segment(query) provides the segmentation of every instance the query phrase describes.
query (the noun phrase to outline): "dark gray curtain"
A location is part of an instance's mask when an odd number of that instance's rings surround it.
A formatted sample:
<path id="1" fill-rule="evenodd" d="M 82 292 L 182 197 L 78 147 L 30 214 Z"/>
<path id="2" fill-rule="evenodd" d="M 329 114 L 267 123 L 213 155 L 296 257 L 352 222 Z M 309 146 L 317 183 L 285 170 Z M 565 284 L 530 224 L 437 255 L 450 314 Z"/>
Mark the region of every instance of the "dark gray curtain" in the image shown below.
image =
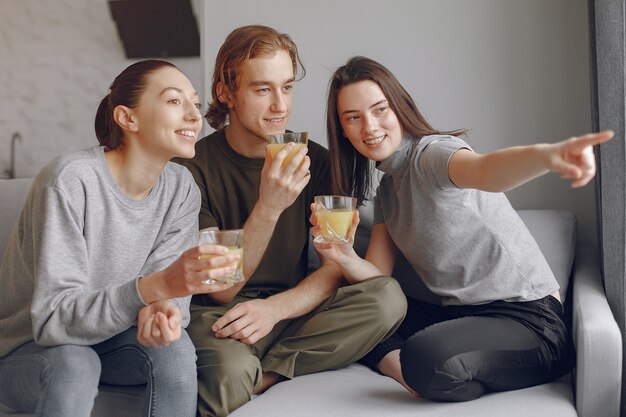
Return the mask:
<path id="1" fill-rule="evenodd" d="M 625 119 L 626 115 L 625 98 L 625 83 L 626 79 L 625 62 L 625 0 L 588 0 L 589 17 L 590 63 L 593 128 L 595 131 L 610 129 L 615 131 L 615 138 L 595 151 L 598 161 L 597 192 L 598 238 L 602 274 L 609 304 L 620 328 L 624 341 L 626 308 L 625 292 L 626 252 L 626 172 Z M 623 369 L 621 417 L 626 417 L 626 386 Z"/>

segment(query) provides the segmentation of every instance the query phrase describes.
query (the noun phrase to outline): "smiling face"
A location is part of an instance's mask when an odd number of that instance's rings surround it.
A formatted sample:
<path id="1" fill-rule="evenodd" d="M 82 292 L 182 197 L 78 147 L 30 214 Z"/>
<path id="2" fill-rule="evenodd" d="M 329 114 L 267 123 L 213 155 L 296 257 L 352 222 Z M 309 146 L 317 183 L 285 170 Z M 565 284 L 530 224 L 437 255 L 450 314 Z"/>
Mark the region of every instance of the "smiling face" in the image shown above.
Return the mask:
<path id="1" fill-rule="evenodd" d="M 350 84 L 341 88 L 337 98 L 337 110 L 344 134 L 359 153 L 368 158 L 375 161 L 382 161 L 394 153 L 400 145 L 403 134 L 403 130 L 395 113 L 391 108 L 379 85 L 373 81 L 367 80 Z"/>
<path id="2" fill-rule="evenodd" d="M 229 124 L 226 129 L 229 140 L 235 140 L 248 143 L 266 145 L 266 135 L 284 132 L 291 111 L 292 101 L 292 92 L 294 81 L 293 63 L 288 52 L 283 50 L 279 50 L 272 55 L 259 56 L 249 60 L 244 64 L 237 83 L 237 91 L 231 92 L 223 85 L 220 100 L 227 103 L 229 108 Z"/>
<path id="3" fill-rule="evenodd" d="M 147 82 L 138 104 L 132 111 L 135 122 L 134 132 L 138 138 L 136 142 L 145 152 L 167 160 L 176 157 L 190 158 L 194 156 L 196 138 L 202 126 L 202 118 L 199 110 L 200 106 L 199 96 L 186 76 L 174 67 L 164 67 L 146 75 Z"/>

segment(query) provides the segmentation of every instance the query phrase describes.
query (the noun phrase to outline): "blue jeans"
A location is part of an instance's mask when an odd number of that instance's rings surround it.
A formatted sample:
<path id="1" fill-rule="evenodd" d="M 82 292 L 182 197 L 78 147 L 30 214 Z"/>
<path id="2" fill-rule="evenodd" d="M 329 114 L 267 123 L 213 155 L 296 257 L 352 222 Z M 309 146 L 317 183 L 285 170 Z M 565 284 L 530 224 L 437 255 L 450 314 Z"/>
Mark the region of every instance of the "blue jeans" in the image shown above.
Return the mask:
<path id="1" fill-rule="evenodd" d="M 67 417 L 90 417 L 99 383 L 115 385 L 135 385 L 146 384 L 144 417 L 195 416 L 197 396 L 196 357 L 193 345 L 186 332 L 182 332 L 181 338 L 167 347 L 150 348 L 139 345 L 136 339 L 137 327 L 131 328 L 99 344 L 91 346 L 63 345 L 52 347 L 42 347 L 31 341 L 0 359 L 0 401 L 18 411 L 34 414 L 38 417 L 62 416 Z"/>

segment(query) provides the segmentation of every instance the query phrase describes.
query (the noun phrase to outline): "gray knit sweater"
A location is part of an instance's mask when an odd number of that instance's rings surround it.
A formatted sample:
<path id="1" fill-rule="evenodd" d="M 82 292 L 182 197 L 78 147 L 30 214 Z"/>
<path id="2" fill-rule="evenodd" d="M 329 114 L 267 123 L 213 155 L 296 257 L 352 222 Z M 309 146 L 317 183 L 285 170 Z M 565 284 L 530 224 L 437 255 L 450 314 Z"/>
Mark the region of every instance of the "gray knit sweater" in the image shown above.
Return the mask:
<path id="1" fill-rule="evenodd" d="M 167 268 L 185 250 L 195 245 L 200 200 L 198 190 L 190 173 L 178 164 L 168 163 L 149 195 L 141 201 L 133 200 L 121 191 L 113 179 L 106 163 L 103 147 L 94 147 L 59 157 L 46 166 L 37 176 L 10 238 L 0 270 L 0 358 L 31 340 L 43 346 L 66 344 L 92 345 L 112 337 L 135 324 L 138 312 L 144 305 L 137 288 L 137 277 Z M 175 300 L 181 308 L 184 326 L 188 323 L 190 297 Z"/>

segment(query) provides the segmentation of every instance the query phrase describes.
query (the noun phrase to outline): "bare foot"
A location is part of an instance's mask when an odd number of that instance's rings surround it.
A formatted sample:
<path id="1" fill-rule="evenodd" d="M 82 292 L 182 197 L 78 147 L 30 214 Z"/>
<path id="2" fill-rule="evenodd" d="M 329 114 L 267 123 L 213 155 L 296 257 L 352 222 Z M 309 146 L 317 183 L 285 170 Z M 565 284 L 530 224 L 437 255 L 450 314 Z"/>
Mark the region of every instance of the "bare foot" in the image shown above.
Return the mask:
<path id="1" fill-rule="evenodd" d="M 389 352 L 379 363 L 378 366 L 379 371 L 383 374 L 394 379 L 398 382 L 414 396 L 419 399 L 421 396 L 409 386 L 404 379 L 402 374 L 400 362 L 400 349 Z"/>
<path id="2" fill-rule="evenodd" d="M 261 394 L 272 386 L 281 381 L 285 379 L 283 376 L 277 373 L 269 371 L 270 372 L 263 372 L 262 382 L 261 386 L 254 391 L 254 394 Z"/>

